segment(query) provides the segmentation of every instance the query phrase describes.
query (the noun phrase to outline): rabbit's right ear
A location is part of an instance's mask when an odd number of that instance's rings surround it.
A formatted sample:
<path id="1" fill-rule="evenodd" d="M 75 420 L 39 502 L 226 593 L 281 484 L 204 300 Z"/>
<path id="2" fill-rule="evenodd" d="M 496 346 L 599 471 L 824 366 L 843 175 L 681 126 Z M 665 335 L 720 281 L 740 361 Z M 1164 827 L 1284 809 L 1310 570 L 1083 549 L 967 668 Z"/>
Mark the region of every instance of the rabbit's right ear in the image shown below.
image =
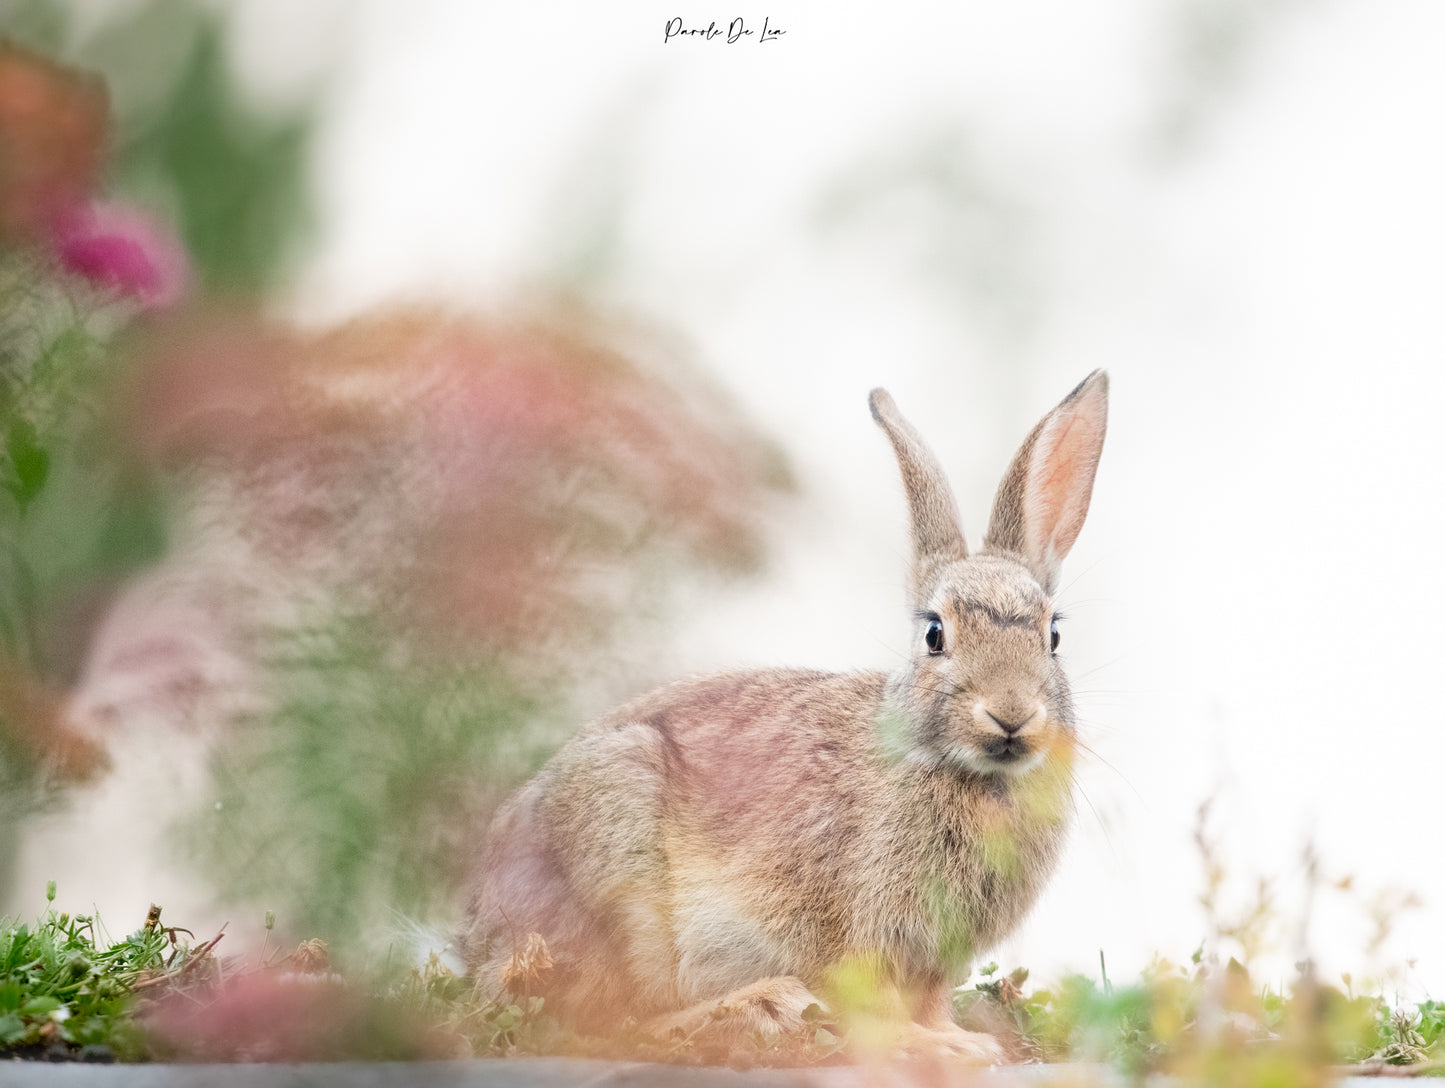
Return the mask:
<path id="1" fill-rule="evenodd" d="M 1060 565 L 1077 537 L 1086 515 L 1107 425 L 1108 373 L 1096 369 L 1031 431 L 1006 472 L 997 495 L 984 544 L 985 550 L 1010 552 L 1023 560 L 1048 595 L 1056 589 Z"/>
<path id="2" fill-rule="evenodd" d="M 968 557 L 955 501 L 941 466 L 918 434 L 898 410 L 890 395 L 882 388 L 872 390 L 869 399 L 871 413 L 891 441 L 900 467 L 910 514 L 913 554 L 909 572 L 909 591 L 914 607 L 926 607 L 926 598 L 937 567 Z"/>

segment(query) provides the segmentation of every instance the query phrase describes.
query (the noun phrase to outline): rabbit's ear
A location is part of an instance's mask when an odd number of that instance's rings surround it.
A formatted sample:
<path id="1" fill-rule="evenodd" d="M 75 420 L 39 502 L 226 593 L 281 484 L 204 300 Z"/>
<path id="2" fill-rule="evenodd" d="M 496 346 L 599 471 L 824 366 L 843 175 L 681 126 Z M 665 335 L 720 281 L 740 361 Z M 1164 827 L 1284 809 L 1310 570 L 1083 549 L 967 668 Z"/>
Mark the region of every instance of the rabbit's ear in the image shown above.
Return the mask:
<path id="1" fill-rule="evenodd" d="M 1106 430 L 1108 382 L 1106 371 L 1096 369 L 1033 429 L 1020 448 L 1003 479 L 996 498 L 984 546 L 988 550 L 1014 553 L 1025 561 L 1047 594 L 1054 593 L 1061 563 L 1073 545 L 1085 519 Z"/>
<path id="2" fill-rule="evenodd" d="M 943 564 L 966 558 L 967 552 L 955 501 L 941 466 L 915 430 L 901 414 L 887 392 L 879 387 L 871 392 L 869 400 L 871 412 L 892 443 L 899 463 L 910 513 L 913 555 L 909 573 L 909 590 L 916 607 L 923 607 L 933 571 Z"/>

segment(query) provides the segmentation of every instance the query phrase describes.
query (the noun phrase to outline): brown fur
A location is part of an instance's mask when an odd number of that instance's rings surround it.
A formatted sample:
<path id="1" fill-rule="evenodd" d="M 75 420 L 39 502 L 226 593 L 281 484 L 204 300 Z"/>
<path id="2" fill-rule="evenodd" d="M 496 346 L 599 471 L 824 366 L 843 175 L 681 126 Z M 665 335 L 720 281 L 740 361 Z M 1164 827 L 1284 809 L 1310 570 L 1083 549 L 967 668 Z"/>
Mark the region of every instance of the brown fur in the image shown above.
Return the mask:
<path id="1" fill-rule="evenodd" d="M 1066 679 L 1050 649 L 1051 586 L 1082 521 L 1105 429 L 1106 376 L 1097 371 L 1034 429 L 1006 473 L 983 552 L 969 557 L 946 480 L 932 455 L 881 389 L 871 396 L 872 412 L 895 446 L 907 492 L 915 547 L 909 582 L 915 615 L 912 659 L 897 673 L 832 674 L 786 669 L 731 673 L 672 684 L 624 706 L 581 732 L 497 814 L 480 857 L 465 937 L 467 962 L 483 985 L 493 984 L 517 943 L 536 931 L 546 939 L 556 966 L 547 991 L 552 1007 L 585 1029 L 605 1030 L 627 1014 L 651 1019 L 655 1031 L 713 1025 L 797 1027 L 804 1009 L 843 965 L 862 965 L 885 987 L 896 991 L 914 1024 L 903 1035 L 904 1045 L 996 1058 L 997 1044 L 952 1026 L 950 995 L 974 956 L 1010 933 L 1033 903 L 1055 863 L 1069 818 L 1074 718 Z M 943 625 L 942 652 L 931 653 L 925 637 L 931 621 Z"/>

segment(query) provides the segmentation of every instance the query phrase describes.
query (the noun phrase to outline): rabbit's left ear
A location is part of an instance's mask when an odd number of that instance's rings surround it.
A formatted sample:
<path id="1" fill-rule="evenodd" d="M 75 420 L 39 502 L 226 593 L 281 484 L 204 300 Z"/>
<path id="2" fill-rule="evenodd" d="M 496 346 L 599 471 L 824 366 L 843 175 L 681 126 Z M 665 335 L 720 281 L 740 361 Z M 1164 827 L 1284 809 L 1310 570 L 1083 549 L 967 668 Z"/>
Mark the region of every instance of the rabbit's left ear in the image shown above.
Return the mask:
<path id="1" fill-rule="evenodd" d="M 1108 380 L 1105 370 L 1095 370 L 1034 428 L 1020 448 L 999 487 L 984 544 L 984 550 L 1010 552 L 1023 559 L 1047 594 L 1055 591 L 1061 564 L 1076 540 L 1085 519 L 1106 431 Z"/>

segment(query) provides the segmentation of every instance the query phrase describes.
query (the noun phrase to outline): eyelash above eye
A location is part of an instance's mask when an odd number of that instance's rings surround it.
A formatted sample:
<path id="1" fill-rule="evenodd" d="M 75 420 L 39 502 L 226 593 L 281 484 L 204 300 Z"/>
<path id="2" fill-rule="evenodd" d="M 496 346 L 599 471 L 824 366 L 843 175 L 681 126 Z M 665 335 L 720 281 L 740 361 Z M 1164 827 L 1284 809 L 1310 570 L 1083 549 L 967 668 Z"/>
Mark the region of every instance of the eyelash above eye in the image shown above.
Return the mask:
<path id="1" fill-rule="evenodd" d="M 1057 652 L 1061 639 L 1059 626 L 1060 622 L 1064 617 L 1063 613 L 1055 612 L 1052 616 L 1050 621 L 1049 636 L 1049 651 L 1051 655 Z"/>

